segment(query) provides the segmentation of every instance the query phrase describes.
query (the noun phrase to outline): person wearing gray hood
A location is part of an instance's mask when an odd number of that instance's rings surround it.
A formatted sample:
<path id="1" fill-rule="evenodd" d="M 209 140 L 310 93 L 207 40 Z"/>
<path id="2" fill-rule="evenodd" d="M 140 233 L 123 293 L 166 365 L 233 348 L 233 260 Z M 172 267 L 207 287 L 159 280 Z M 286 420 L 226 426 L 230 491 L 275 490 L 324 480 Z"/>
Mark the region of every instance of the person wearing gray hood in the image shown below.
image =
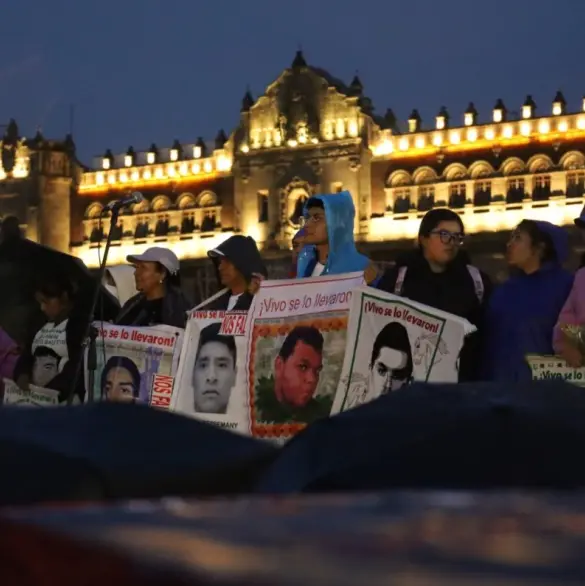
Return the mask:
<path id="1" fill-rule="evenodd" d="M 225 287 L 221 291 L 201 304 L 197 309 L 206 310 L 247 311 L 250 307 L 259 282 L 267 277 L 267 271 L 254 239 L 249 236 L 233 235 L 214 249 L 208 251 L 208 256 L 213 262 L 216 269 L 219 285 Z"/>

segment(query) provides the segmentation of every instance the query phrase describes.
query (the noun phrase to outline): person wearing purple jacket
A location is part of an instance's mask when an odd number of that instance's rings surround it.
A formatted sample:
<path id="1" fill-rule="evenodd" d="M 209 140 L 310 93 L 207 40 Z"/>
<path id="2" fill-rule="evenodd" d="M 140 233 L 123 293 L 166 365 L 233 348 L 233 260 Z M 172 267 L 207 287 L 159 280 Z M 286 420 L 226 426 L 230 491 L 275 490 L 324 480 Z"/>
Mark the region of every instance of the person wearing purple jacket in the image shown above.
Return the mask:
<path id="1" fill-rule="evenodd" d="M 526 354 L 536 354 L 549 355 L 553 353 L 553 331 L 559 313 L 569 294 L 573 281 L 573 275 L 562 267 L 567 258 L 569 251 L 568 233 L 564 229 L 545 221 L 523 220 L 515 229 L 507 245 L 507 261 L 511 271 L 511 277 L 494 291 L 488 304 L 485 322 L 485 343 L 483 351 L 483 380 L 505 383 L 528 381 L 532 379 L 532 372 L 526 360 Z"/>

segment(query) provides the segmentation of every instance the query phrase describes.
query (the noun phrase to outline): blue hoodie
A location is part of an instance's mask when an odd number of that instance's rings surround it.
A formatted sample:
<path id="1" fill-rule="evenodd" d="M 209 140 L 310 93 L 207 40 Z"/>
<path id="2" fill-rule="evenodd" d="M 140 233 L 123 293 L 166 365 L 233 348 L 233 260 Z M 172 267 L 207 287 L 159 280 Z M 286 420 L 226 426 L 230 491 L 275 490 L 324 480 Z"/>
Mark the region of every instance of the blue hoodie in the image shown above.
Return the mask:
<path id="1" fill-rule="evenodd" d="M 335 194 L 313 196 L 309 201 L 316 199 L 320 200 L 323 204 L 327 227 L 329 246 L 329 252 L 323 275 L 331 275 L 362 271 L 368 266 L 370 260 L 356 250 L 354 239 L 354 226 L 355 210 L 352 198 L 348 191 Z M 317 253 L 315 245 L 305 245 L 299 254 L 297 262 L 297 278 L 310 277 L 317 262 Z M 308 218 L 308 209 L 305 205 L 304 214 Z"/>
<path id="2" fill-rule="evenodd" d="M 551 237 L 557 256 L 557 262 L 546 263 L 537 272 L 530 274 L 522 273 L 511 277 L 494 291 L 488 304 L 485 329 L 485 343 L 483 361 L 483 371 L 485 380 L 505 382 L 527 381 L 532 378 L 531 371 L 525 359 L 526 354 L 553 354 L 552 335 L 556 321 L 572 286 L 573 276 L 561 266 L 569 256 L 569 245 L 568 236 L 565 230 L 548 222 L 537 221 L 538 228 Z"/>

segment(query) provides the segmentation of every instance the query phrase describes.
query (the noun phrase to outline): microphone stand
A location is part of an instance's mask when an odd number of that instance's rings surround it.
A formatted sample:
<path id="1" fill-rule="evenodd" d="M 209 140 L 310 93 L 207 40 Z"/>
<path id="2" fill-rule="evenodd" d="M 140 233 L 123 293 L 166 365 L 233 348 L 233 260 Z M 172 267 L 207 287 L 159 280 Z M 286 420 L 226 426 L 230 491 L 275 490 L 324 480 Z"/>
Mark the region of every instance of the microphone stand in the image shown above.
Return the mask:
<path id="1" fill-rule="evenodd" d="M 67 398 L 67 405 L 71 405 L 74 399 L 75 393 L 83 368 L 85 349 L 89 344 L 88 353 L 88 357 L 89 383 L 90 387 L 87 391 L 87 402 L 93 402 L 94 398 L 94 390 L 93 386 L 95 373 L 97 366 L 97 354 L 95 344 L 95 340 L 97 336 L 97 332 L 93 326 L 94 317 L 98 303 L 102 288 L 102 284 L 105 273 L 108 255 L 111 244 L 115 226 L 116 227 L 120 210 L 120 206 L 114 206 L 111 210 L 111 214 L 110 227 L 107 238 L 103 256 L 100 265 L 97 280 L 84 331 L 83 339 L 82 352 L 77 362 L 74 377 Z M 92 328 L 96 332 L 92 340 Z M 93 346 L 93 357 L 92 354 L 92 344 Z"/>
<path id="2" fill-rule="evenodd" d="M 95 373 L 97 369 L 97 360 L 96 339 L 99 331 L 92 324 L 90 327 L 88 345 L 88 355 L 87 362 L 88 378 L 87 401 L 89 403 L 94 403 L 94 389 Z"/>

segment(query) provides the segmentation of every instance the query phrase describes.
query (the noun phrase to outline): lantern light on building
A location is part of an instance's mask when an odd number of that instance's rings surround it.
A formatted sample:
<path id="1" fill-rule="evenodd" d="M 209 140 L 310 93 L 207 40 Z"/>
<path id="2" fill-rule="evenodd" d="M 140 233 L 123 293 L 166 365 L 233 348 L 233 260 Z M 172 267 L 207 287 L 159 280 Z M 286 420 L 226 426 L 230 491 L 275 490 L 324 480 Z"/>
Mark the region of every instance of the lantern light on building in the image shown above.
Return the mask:
<path id="1" fill-rule="evenodd" d="M 112 168 L 114 159 L 113 155 L 110 149 L 107 149 L 102 159 L 102 167 L 104 170 L 108 170 Z"/>
<path id="2" fill-rule="evenodd" d="M 558 91 L 555 96 L 553 101 L 552 110 L 552 114 L 555 116 L 559 116 L 565 114 L 566 106 L 566 101 L 561 91 Z"/>
<path id="3" fill-rule="evenodd" d="M 135 152 L 132 146 L 130 146 L 127 151 L 124 158 L 124 163 L 125 167 L 131 167 L 134 165 L 135 157 Z"/>
<path id="4" fill-rule="evenodd" d="M 410 115 L 408 120 L 409 132 L 412 133 L 419 132 L 421 128 L 421 117 L 417 109 L 413 109 Z"/>
<path id="5" fill-rule="evenodd" d="M 442 130 L 447 128 L 449 123 L 449 115 L 447 110 L 444 105 L 440 110 L 436 118 L 436 130 Z"/>
<path id="6" fill-rule="evenodd" d="M 522 107 L 522 118 L 529 119 L 533 117 L 535 113 L 536 109 L 536 104 L 533 99 L 531 95 L 528 95 Z"/>
<path id="7" fill-rule="evenodd" d="M 177 139 L 176 138 L 170 150 L 170 159 L 173 163 L 174 162 L 178 161 L 181 157 L 182 153 L 182 149 L 181 145 Z"/>
<path id="8" fill-rule="evenodd" d="M 473 102 L 470 102 L 466 111 L 464 115 L 464 126 L 472 126 L 476 124 L 478 114 Z"/>
<path id="9" fill-rule="evenodd" d="M 498 123 L 504 122 L 506 119 L 507 111 L 502 99 L 498 99 L 494 107 L 493 114 L 493 122 Z"/>
<path id="10" fill-rule="evenodd" d="M 147 163 L 149 164 L 153 164 L 156 162 L 158 153 L 156 145 L 153 143 L 147 153 Z"/>

